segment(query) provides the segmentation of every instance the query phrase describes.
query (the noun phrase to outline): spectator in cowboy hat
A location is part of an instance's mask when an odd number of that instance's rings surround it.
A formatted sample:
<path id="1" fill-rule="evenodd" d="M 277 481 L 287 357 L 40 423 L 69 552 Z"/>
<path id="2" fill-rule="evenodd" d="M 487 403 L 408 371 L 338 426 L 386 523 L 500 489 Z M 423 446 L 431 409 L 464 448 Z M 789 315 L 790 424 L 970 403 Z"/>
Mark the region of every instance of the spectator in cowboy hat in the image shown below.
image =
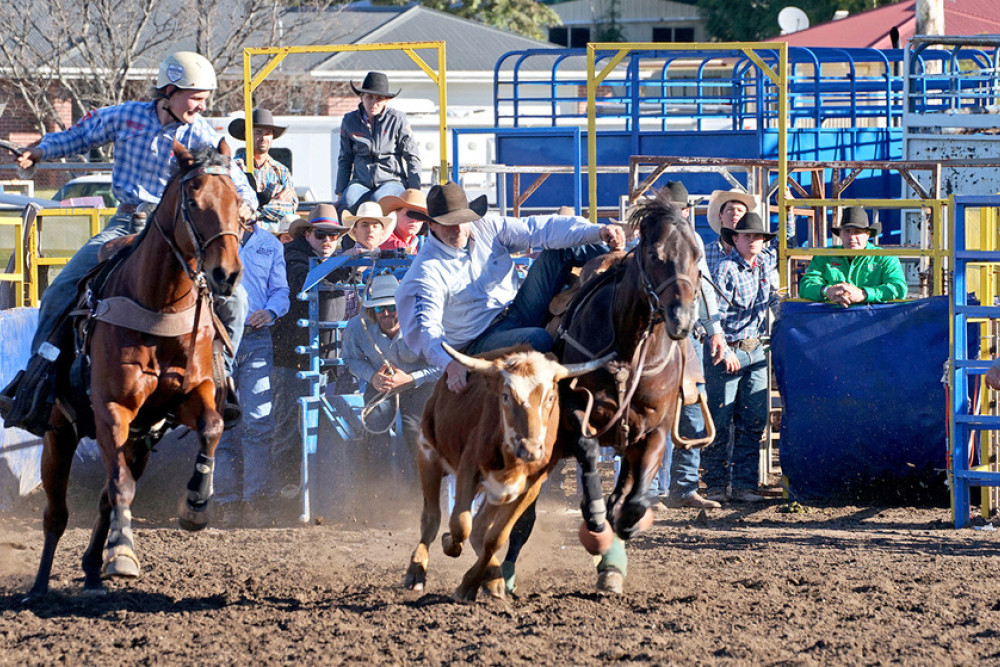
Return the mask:
<path id="1" fill-rule="evenodd" d="M 401 327 L 406 344 L 433 365 L 444 367 L 449 389 L 459 393 L 467 383 L 466 368 L 453 360 L 441 346 L 446 342 L 470 355 L 525 342 L 544 352 L 552 349 L 553 339 L 542 326 L 551 298 L 565 283 L 572 266 L 581 266 L 597 255 L 608 252 L 602 241 L 615 249 L 624 248 L 624 233 L 619 226 L 592 224 L 580 217 L 552 215 L 517 218 L 488 213 L 485 195 L 469 202 L 463 188 L 454 182 L 432 186 L 427 196 L 427 214 L 414 212 L 415 217 L 428 221 L 429 236 L 404 277 L 396 296 Z M 511 255 L 538 247 L 546 249 L 538 256 L 519 288 Z"/>
<path id="2" fill-rule="evenodd" d="M 405 116 L 401 111 L 386 106 L 387 101 L 397 96 L 400 91 L 390 92 L 387 77 L 383 72 L 368 72 L 360 87 L 351 82 L 351 88 L 361 98 L 357 109 L 346 114 L 341 125 L 337 180 L 335 188 L 339 209 L 355 212 L 359 204 L 366 201 L 379 201 L 385 196 L 401 194 L 405 188 L 420 188 L 421 163 L 413 135 Z"/>
<path id="3" fill-rule="evenodd" d="M 381 206 L 374 202 L 364 202 L 358 206 L 357 214 L 353 215 L 350 211 L 344 211 L 342 218 L 344 226 L 348 228 L 348 233 L 341 243 L 342 249 L 347 250 L 357 248 L 356 252 L 363 251 L 369 251 L 378 249 L 392 233 L 395 225 L 396 217 L 394 213 L 384 215 Z"/>
<path id="4" fill-rule="evenodd" d="M 813 256 L 799 284 L 799 296 L 814 301 L 825 301 L 846 307 L 859 303 L 881 303 L 892 300 L 905 298 L 908 289 L 900 261 L 896 256 L 865 255 L 848 257 L 840 256 Z M 832 226 L 831 231 L 840 238 L 843 247 L 848 250 L 879 249 L 872 241 L 881 231 L 880 222 L 870 223 L 867 212 L 859 205 L 845 208 L 839 226 Z"/>
<path id="5" fill-rule="evenodd" d="M 762 260 L 765 244 L 777 236 L 768 231 L 757 213 L 749 211 L 732 226 L 720 228 L 723 240 L 734 249 L 717 265 L 714 279 L 720 290 L 719 308 L 727 347 L 723 362 L 706 366 L 707 394 L 717 434 L 715 441 L 701 451 L 701 461 L 708 490 L 705 495 L 710 501 L 727 499 L 737 502 L 758 502 L 764 498 L 756 492 L 758 484 L 758 448 L 766 425 L 769 407 L 767 358 L 761 341 L 767 334 L 766 311 L 777 306 L 779 299 L 770 263 Z M 730 425 L 735 433 L 730 441 Z"/>
<path id="6" fill-rule="evenodd" d="M 253 180 L 261 202 L 256 221 L 269 231 L 277 232 L 282 218 L 295 212 L 299 203 L 288 168 L 269 155 L 273 142 L 285 133 L 287 127 L 276 124 L 271 111 L 264 109 L 255 109 L 252 114 L 253 133 Z M 228 132 L 239 141 L 246 141 L 246 120 L 238 117 L 229 124 Z M 247 171 L 245 146 L 236 152 L 234 159 L 242 170 Z"/>
<path id="7" fill-rule="evenodd" d="M 746 214 L 757 209 L 759 205 L 757 197 L 741 190 L 715 190 L 710 195 L 707 212 L 708 224 L 721 237 L 707 244 L 705 249 L 707 265 L 714 275 L 718 263 L 734 249 L 727 244 L 721 234 L 722 228 L 732 228 Z"/>
<path id="8" fill-rule="evenodd" d="M 392 233 L 382 245 L 382 249 L 402 249 L 408 254 L 415 254 L 419 248 L 421 238 L 420 234 L 425 224 L 424 219 L 419 219 L 413 216 L 414 212 L 426 216 L 427 212 L 426 197 L 422 191 L 413 188 L 405 190 L 401 195 L 391 195 L 378 200 L 384 215 L 392 213 L 396 214 L 396 223 Z"/>

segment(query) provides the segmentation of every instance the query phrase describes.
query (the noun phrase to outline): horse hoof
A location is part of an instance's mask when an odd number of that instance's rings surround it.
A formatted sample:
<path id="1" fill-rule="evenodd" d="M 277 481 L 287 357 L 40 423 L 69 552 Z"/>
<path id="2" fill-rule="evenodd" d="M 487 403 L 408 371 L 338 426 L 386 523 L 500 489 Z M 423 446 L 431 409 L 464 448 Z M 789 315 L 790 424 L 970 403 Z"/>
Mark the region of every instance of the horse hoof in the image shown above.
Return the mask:
<path id="1" fill-rule="evenodd" d="M 408 569 L 404 582 L 404 587 L 414 591 L 423 591 L 425 586 L 426 578 L 426 571 L 420 564 L 412 563 Z"/>
<path id="2" fill-rule="evenodd" d="M 463 586 L 459 586 L 453 593 L 452 598 L 457 601 L 464 602 L 474 602 L 476 598 L 478 586 L 472 586 L 470 589 Z"/>
<path id="3" fill-rule="evenodd" d="M 140 567 L 138 559 L 132 550 L 128 546 L 119 545 L 108 550 L 106 554 L 102 574 L 103 579 L 116 578 L 137 578 L 140 573 Z"/>
<path id="4" fill-rule="evenodd" d="M 102 597 L 107 595 L 108 593 L 107 589 L 102 586 L 98 587 L 85 587 L 82 591 L 82 596 L 87 597 Z"/>
<path id="5" fill-rule="evenodd" d="M 493 598 L 501 600 L 506 599 L 506 588 L 504 578 L 499 578 L 488 580 L 482 584 L 482 589 L 485 593 Z"/>
<path id="6" fill-rule="evenodd" d="M 585 521 L 581 521 L 579 532 L 579 540 L 590 555 L 602 555 L 607 552 L 611 545 L 614 537 L 614 533 L 609 524 L 605 519 L 604 529 L 600 532 L 596 533 L 589 530 Z"/>
<path id="7" fill-rule="evenodd" d="M 609 567 L 599 573 L 597 583 L 597 589 L 602 592 L 616 594 L 621 594 L 623 591 L 624 577 L 618 569 L 613 567 Z"/>
<path id="8" fill-rule="evenodd" d="M 445 554 L 450 557 L 456 558 L 461 555 L 463 548 L 463 543 L 454 541 L 451 533 L 444 533 L 442 536 L 442 548 Z"/>
<path id="9" fill-rule="evenodd" d="M 178 519 L 180 527 L 184 530 L 190 532 L 197 532 L 202 530 L 208 526 L 209 519 L 208 514 L 208 508 L 198 511 L 191 509 L 188 504 L 186 496 L 181 498 L 178 508 Z"/>

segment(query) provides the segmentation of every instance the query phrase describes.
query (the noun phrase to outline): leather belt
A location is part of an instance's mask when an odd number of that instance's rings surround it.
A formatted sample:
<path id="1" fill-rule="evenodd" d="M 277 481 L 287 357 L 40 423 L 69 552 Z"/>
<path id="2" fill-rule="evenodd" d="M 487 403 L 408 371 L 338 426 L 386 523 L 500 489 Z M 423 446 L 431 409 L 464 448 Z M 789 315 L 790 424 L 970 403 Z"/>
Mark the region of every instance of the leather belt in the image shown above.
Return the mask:
<path id="1" fill-rule="evenodd" d="M 759 347 L 761 343 L 760 338 L 749 338 L 747 339 L 743 339 L 731 342 L 730 345 L 732 348 L 741 350 L 750 353 Z"/>

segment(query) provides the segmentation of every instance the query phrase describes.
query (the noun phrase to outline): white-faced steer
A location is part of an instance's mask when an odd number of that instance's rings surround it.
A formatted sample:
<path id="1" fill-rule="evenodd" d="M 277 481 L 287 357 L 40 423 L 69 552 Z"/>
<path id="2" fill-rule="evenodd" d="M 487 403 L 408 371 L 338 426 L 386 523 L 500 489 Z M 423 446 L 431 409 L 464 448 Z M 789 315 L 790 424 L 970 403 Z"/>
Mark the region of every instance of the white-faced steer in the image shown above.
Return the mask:
<path id="1" fill-rule="evenodd" d="M 424 588 L 431 544 L 441 523 L 440 488 L 444 474 L 455 474 L 457 483 L 455 505 L 450 518 L 450 531 L 441 537 L 444 553 L 455 558 L 461 554 L 463 542 L 470 537 L 479 559 L 468 571 L 454 595 L 459 599 L 474 600 L 480 585 L 491 595 L 502 598 L 506 592 L 495 552 L 506 542 L 514 522 L 535 499 L 542 484 L 559 457 L 553 454 L 559 421 L 558 381 L 592 371 L 608 362 L 607 358 L 570 366 L 560 365 L 552 355 L 544 355 L 525 346 L 495 351 L 482 358 L 467 357 L 445 345 L 447 352 L 471 371 L 466 388 L 457 395 L 448 389 L 442 377 L 424 409 L 418 457 L 424 500 L 421 522 L 421 539 L 412 556 L 404 584 L 415 591 Z M 484 491 L 486 501 L 472 522 L 471 503 L 479 488 Z"/>

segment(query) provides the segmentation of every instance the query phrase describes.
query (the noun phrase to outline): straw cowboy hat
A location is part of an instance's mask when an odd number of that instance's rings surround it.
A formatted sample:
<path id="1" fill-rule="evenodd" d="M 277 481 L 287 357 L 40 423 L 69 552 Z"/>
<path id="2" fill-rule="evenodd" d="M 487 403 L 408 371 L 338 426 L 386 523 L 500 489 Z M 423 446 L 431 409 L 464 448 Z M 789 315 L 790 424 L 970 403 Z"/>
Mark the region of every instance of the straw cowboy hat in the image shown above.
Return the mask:
<path id="1" fill-rule="evenodd" d="M 420 189 L 406 189 L 400 196 L 392 195 L 386 196 L 380 199 L 378 203 L 381 207 L 383 214 L 387 215 L 392 212 L 405 208 L 427 214 L 427 198 Z"/>
<path id="2" fill-rule="evenodd" d="M 272 129 L 274 139 L 280 138 L 287 129 L 287 126 L 281 126 L 276 124 L 271 111 L 264 109 L 255 109 L 252 113 L 252 122 L 255 129 Z M 246 137 L 246 123 L 244 118 L 239 118 L 233 120 L 228 127 L 228 132 L 235 138 L 241 141 L 245 141 Z"/>
<path id="3" fill-rule="evenodd" d="M 748 211 L 754 211 L 758 206 L 758 201 L 756 196 L 737 189 L 730 190 L 716 190 L 711 193 L 708 205 L 707 216 L 710 227 L 717 233 L 721 233 L 721 222 L 720 217 L 723 206 L 730 201 L 737 201 L 745 205 Z"/>
<path id="4" fill-rule="evenodd" d="M 735 223 L 734 229 L 722 228 L 721 233 L 722 238 L 728 245 L 735 245 L 733 241 L 736 234 L 760 234 L 765 237 L 764 241 L 770 241 L 778 234 L 767 231 L 760 216 L 754 212 L 749 212 Z"/>
<path id="5" fill-rule="evenodd" d="M 394 213 L 383 215 L 382 207 L 377 202 L 366 201 L 359 205 L 357 209 L 357 214 L 351 214 L 347 209 L 343 213 L 343 223 L 348 230 L 352 230 L 358 221 L 367 220 L 375 220 L 381 222 L 385 230 L 386 239 L 395 227 L 396 217 Z"/>
<path id="6" fill-rule="evenodd" d="M 352 80 L 350 85 L 355 94 L 359 96 L 366 92 L 386 98 L 394 98 L 401 92 L 401 88 L 394 93 L 390 93 L 387 76 L 383 72 L 371 71 L 366 76 L 360 87 L 356 86 Z"/>
<path id="7" fill-rule="evenodd" d="M 306 230 L 317 230 L 335 233 L 342 233 L 349 229 L 339 222 L 336 207 L 331 204 L 317 204 L 310 212 L 308 220 L 300 217 L 291 222 L 288 228 L 289 234 L 293 239 L 303 235 Z"/>
<path id="8" fill-rule="evenodd" d="M 364 308 L 371 308 L 389 305 L 395 305 L 395 294 L 399 286 L 398 280 L 391 274 L 382 274 L 374 277 L 362 303 Z"/>
<path id="9" fill-rule="evenodd" d="M 839 235 L 841 230 L 846 228 L 864 231 L 867 231 L 871 237 L 878 236 L 881 230 L 881 226 L 880 221 L 870 225 L 869 216 L 862 206 L 852 206 L 845 209 L 841 215 L 840 225 L 831 227 L 832 232 Z"/>
<path id="10" fill-rule="evenodd" d="M 484 194 L 470 202 L 461 186 L 456 183 L 450 181 L 442 185 L 436 185 L 431 188 L 427 196 L 427 215 L 415 211 L 414 218 L 449 226 L 476 221 L 485 215 L 487 208 L 487 198 Z"/>

